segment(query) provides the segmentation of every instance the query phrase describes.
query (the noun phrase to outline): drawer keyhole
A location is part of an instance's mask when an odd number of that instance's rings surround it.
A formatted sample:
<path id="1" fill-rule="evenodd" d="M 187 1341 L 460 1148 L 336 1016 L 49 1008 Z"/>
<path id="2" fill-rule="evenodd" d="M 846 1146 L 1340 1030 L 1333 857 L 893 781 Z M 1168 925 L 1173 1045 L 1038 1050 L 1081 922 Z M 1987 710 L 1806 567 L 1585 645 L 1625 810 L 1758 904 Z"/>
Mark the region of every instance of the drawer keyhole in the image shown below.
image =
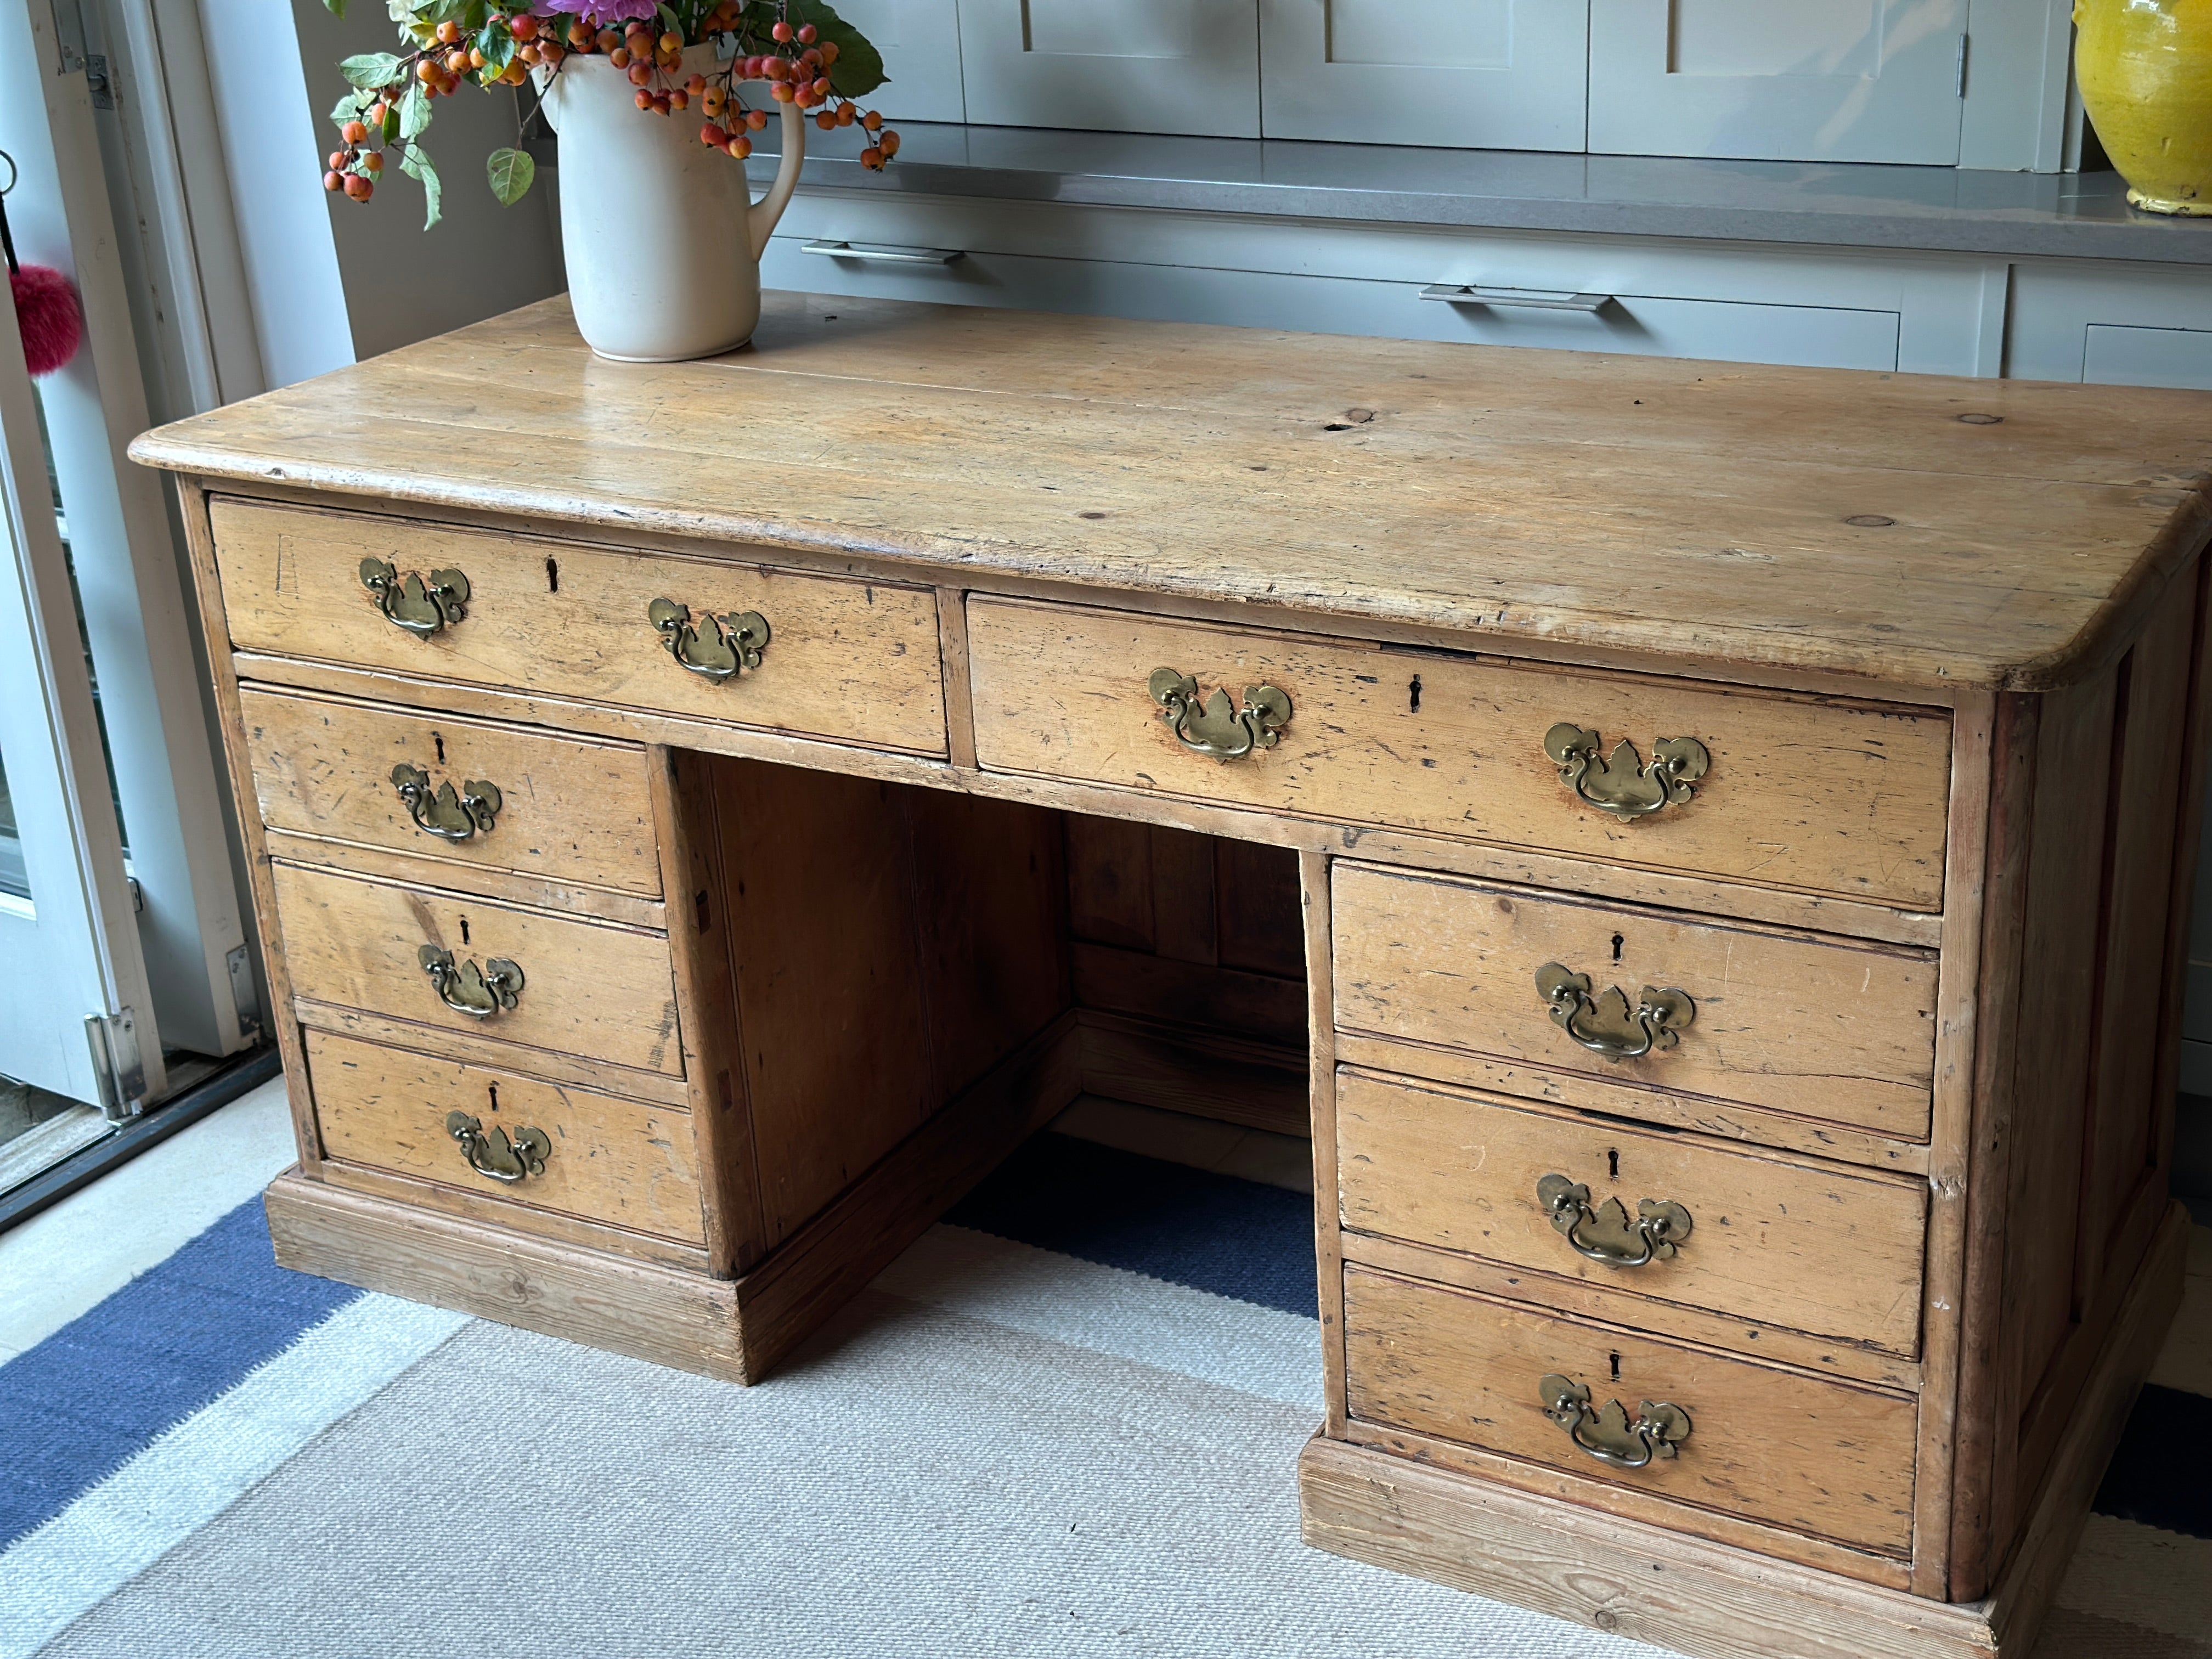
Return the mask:
<path id="1" fill-rule="evenodd" d="M 459 919 L 459 928 L 463 944 L 465 946 L 470 944 L 470 931 L 468 921 L 465 916 Z"/>
<path id="2" fill-rule="evenodd" d="M 1619 933 L 1612 936 L 1612 960 L 1617 964 L 1621 959 L 1626 937 Z"/>
<path id="3" fill-rule="evenodd" d="M 490 1112 L 496 1114 L 499 1109 L 496 1084 L 488 1085 L 489 1104 Z"/>
<path id="4" fill-rule="evenodd" d="M 558 570 L 556 559 L 549 556 L 545 561 L 545 567 L 549 592 L 558 593 Z"/>
<path id="5" fill-rule="evenodd" d="M 1609 1355 L 1611 1380 L 1617 1382 L 1620 1380 L 1620 1355 L 1616 1352 Z"/>
<path id="6" fill-rule="evenodd" d="M 1620 1156 L 1617 1149 L 1609 1149 L 1607 1153 L 1609 1179 L 1617 1183 L 1620 1176 Z"/>
<path id="7" fill-rule="evenodd" d="M 1419 678 L 1417 674 L 1411 680 L 1409 689 L 1409 712 L 1415 714 L 1419 713 L 1423 687 Z"/>
<path id="8" fill-rule="evenodd" d="M 437 764 L 442 766 L 446 763 L 446 754 L 441 735 L 433 732 L 433 738 Z"/>

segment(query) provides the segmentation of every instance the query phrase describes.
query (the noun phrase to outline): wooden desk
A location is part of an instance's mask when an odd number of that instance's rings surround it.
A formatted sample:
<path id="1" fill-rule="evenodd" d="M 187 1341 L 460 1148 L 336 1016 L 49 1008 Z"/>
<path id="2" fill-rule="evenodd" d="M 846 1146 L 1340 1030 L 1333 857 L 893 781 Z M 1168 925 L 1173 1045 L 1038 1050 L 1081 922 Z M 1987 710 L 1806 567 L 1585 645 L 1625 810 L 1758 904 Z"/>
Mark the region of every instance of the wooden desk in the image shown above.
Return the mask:
<path id="1" fill-rule="evenodd" d="M 1313 1132 L 1328 1418 L 1303 1462 L 1307 1536 L 1330 1548 L 1706 1656 L 2023 1655 L 2179 1291 L 2185 1228 L 2166 1191 L 2182 967 L 2203 779 L 2209 404 L 2202 395 L 1589 357 L 780 297 L 752 349 L 717 362 L 646 368 L 593 360 L 555 301 L 146 436 L 133 453 L 179 475 L 297 1119 L 301 1164 L 269 1194 L 279 1258 L 295 1267 L 715 1375 L 754 1379 L 1080 1089 Z"/>

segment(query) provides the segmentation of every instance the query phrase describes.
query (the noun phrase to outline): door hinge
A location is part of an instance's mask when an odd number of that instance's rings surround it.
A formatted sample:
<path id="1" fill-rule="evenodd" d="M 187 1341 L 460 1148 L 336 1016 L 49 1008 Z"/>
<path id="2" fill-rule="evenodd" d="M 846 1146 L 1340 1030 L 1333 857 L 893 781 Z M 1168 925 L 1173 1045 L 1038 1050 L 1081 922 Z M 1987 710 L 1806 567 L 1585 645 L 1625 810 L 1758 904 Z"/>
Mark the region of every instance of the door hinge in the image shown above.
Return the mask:
<path id="1" fill-rule="evenodd" d="M 226 966 L 235 1012 L 236 1022 L 241 1040 L 258 1036 L 262 1028 L 257 992 L 248 947 L 242 944 L 226 953 Z"/>
<path id="2" fill-rule="evenodd" d="M 125 1008 L 113 1016 L 88 1015 L 85 1021 L 88 1043 L 100 1097 L 100 1104 L 104 1116 L 112 1122 L 121 1122 L 143 1112 L 147 1085 L 132 1009 Z"/>
<path id="3" fill-rule="evenodd" d="M 1964 33 L 1958 39 L 1956 58 L 1954 96 L 1962 99 L 1966 96 L 1969 47 L 1969 36 Z"/>

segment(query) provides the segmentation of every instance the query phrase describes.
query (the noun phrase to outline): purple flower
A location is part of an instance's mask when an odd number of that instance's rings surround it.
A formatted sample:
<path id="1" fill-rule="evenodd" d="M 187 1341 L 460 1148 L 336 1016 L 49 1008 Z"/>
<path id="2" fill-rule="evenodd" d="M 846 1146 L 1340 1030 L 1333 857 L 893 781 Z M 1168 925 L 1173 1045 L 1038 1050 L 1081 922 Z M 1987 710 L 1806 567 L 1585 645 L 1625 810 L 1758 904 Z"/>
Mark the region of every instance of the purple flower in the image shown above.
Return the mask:
<path id="1" fill-rule="evenodd" d="M 533 0 L 529 10 L 541 14 L 589 15 L 602 22 L 609 22 L 649 20 L 657 14 L 656 0 Z"/>

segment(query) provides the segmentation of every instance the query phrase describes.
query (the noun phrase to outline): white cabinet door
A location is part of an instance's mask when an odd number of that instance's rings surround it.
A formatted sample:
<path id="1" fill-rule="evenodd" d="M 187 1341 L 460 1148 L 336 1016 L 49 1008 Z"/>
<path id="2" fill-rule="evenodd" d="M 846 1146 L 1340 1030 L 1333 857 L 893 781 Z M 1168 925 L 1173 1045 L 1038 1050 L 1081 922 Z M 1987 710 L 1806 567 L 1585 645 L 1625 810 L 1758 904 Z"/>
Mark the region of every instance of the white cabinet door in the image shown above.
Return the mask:
<path id="1" fill-rule="evenodd" d="M 1261 0 L 1261 124 L 1266 137 L 1452 147 L 1577 151 L 1584 149 L 1588 0 Z"/>
<path id="2" fill-rule="evenodd" d="M 968 121 L 980 124 L 1247 137 L 1259 137 L 1258 0 L 960 0 L 959 15 Z"/>
<path id="3" fill-rule="evenodd" d="M 1967 0 L 1591 0 L 1588 148 L 1598 153 L 1954 165 L 1958 161 L 1961 117 L 1960 68 Z"/>
<path id="4" fill-rule="evenodd" d="M 882 52 L 889 80 L 881 91 L 860 100 L 894 119 L 957 123 L 966 119 L 963 91 L 957 0 L 838 0 L 837 13 L 860 30 Z"/>

